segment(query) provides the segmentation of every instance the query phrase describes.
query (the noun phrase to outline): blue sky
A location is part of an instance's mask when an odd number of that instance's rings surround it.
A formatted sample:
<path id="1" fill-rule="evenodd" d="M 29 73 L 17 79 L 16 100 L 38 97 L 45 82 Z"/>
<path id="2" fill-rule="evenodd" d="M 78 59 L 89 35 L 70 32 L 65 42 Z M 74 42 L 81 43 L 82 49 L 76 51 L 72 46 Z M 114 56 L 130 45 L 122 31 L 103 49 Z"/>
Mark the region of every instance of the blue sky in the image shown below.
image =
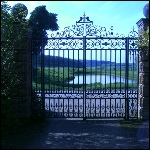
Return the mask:
<path id="1" fill-rule="evenodd" d="M 136 23 L 142 18 L 145 18 L 143 14 L 143 7 L 150 1 L 8 1 L 8 3 L 11 7 L 17 3 L 23 3 L 28 9 L 28 14 L 27 18 L 29 18 L 30 14 L 37 6 L 46 5 L 46 8 L 49 12 L 58 14 L 57 18 L 58 20 L 58 24 L 60 28 L 61 31 L 65 27 L 75 25 L 78 20 L 83 16 L 84 12 L 94 24 L 102 27 L 106 27 L 107 30 L 110 30 L 110 27 L 113 26 L 113 30 L 115 34 L 120 33 L 118 34 L 123 34 L 128 37 L 128 34 L 132 29 L 134 25 L 135 30 L 138 31 Z"/>

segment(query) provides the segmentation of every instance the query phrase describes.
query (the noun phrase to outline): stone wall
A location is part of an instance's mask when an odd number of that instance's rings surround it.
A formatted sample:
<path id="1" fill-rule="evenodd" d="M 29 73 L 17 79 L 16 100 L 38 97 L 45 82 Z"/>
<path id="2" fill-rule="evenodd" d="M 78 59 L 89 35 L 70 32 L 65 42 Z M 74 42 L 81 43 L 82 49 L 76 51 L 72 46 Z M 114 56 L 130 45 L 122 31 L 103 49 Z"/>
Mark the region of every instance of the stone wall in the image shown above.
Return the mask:
<path id="1" fill-rule="evenodd" d="M 143 47 L 139 52 L 139 91 L 138 100 L 139 106 L 141 109 L 141 111 L 139 115 L 139 118 L 143 120 L 149 120 L 149 67 L 147 63 L 149 60 L 149 56 L 145 55 L 146 54 L 141 51 L 143 50 L 144 52 L 145 47 Z M 147 28 L 149 24 L 149 19 L 147 18 L 143 18 L 141 19 L 137 22 L 138 30 L 139 37 L 141 35 L 142 31 L 146 31 Z"/>

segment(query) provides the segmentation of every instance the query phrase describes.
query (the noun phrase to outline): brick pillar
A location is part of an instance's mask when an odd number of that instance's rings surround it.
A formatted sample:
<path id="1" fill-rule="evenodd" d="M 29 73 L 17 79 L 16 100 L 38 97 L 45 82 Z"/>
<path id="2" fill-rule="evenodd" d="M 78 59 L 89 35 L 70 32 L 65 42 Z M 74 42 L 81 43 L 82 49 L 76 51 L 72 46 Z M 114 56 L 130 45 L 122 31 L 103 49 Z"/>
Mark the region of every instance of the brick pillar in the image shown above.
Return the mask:
<path id="1" fill-rule="evenodd" d="M 15 95 L 13 103 L 14 106 L 11 107 L 13 107 L 17 110 L 17 114 L 19 118 L 25 118 L 30 117 L 31 113 L 31 48 L 30 44 L 32 33 L 32 27 L 31 26 L 27 27 L 31 29 L 28 33 L 25 34 L 24 38 L 23 38 L 17 43 L 15 51 L 15 55 L 14 57 L 17 64 L 17 67 L 16 72 L 20 80 L 19 84 L 16 87 L 15 91 Z M 17 24 L 18 26 L 21 24 Z"/>
<path id="2" fill-rule="evenodd" d="M 138 101 L 141 108 L 140 117 L 140 119 L 145 120 L 149 120 L 149 66 L 147 66 L 147 61 L 149 61 L 149 56 L 145 55 L 145 53 L 142 53 L 142 49 L 144 52 L 145 47 L 144 47 L 140 49 L 139 54 L 139 90 Z M 149 25 L 149 18 L 143 18 L 141 19 L 137 22 L 138 30 L 139 37 L 141 35 L 142 31 L 146 31 L 146 30 Z"/>

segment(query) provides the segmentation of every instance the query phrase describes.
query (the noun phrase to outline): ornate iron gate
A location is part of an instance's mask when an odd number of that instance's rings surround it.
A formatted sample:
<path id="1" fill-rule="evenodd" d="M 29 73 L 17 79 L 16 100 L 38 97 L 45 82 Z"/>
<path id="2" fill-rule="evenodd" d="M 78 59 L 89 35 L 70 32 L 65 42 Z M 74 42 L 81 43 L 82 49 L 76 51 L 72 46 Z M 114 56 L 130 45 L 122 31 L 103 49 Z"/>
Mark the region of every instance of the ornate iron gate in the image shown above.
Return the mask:
<path id="1" fill-rule="evenodd" d="M 135 43 L 136 39 L 135 38 L 137 34 L 134 30 L 126 37 L 122 35 L 114 35 L 112 26 L 109 32 L 105 27 L 94 26 L 92 20 L 91 22 L 85 15 L 71 27 L 64 28 L 64 31 L 51 34 L 51 37 L 46 39 L 32 39 L 42 43 L 48 42 L 44 49 L 41 45 L 41 53 L 32 59 L 32 77 L 32 84 L 37 95 L 33 95 L 33 110 L 37 109 L 39 111 L 32 111 L 35 113 L 41 112 L 43 116 L 50 117 L 75 118 L 126 118 L 124 119 L 138 118 L 139 113 L 138 102 L 138 50 Z M 36 44 L 32 44 L 32 49 L 34 50 Z M 39 104 L 35 106 L 35 102 Z"/>

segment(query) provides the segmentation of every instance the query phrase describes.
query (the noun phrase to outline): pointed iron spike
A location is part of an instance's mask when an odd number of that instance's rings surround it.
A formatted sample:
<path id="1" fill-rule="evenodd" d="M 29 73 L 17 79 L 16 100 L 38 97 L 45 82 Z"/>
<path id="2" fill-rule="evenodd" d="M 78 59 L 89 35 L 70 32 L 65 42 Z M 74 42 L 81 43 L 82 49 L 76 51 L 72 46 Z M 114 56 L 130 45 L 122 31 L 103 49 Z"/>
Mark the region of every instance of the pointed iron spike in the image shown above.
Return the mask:
<path id="1" fill-rule="evenodd" d="M 133 28 L 133 33 L 135 30 L 134 29 L 134 25 Z"/>

